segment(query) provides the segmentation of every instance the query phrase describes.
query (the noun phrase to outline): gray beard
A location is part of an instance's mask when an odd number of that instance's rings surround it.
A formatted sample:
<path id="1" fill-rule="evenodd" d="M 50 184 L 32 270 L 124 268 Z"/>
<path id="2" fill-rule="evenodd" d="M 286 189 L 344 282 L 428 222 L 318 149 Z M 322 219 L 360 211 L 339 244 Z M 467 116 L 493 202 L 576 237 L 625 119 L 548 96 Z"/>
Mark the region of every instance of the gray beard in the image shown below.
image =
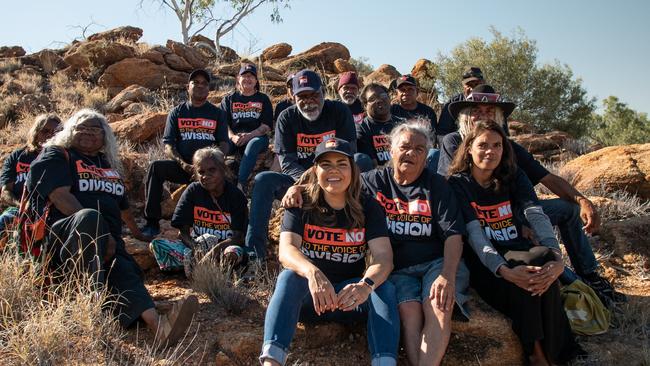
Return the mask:
<path id="1" fill-rule="evenodd" d="M 320 111 L 318 112 L 309 113 L 305 112 L 298 106 L 297 108 L 302 116 L 309 121 L 312 122 L 316 120 L 320 117 Z"/>

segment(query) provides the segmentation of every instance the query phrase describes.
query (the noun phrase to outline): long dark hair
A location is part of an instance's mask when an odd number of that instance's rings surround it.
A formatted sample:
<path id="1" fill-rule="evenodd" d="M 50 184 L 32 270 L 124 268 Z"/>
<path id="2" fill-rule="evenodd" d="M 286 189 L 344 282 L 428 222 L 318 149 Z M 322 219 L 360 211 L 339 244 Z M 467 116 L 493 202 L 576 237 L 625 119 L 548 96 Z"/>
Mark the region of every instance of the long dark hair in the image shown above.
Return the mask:
<path id="1" fill-rule="evenodd" d="M 326 202 L 324 197 L 323 190 L 320 186 L 316 175 L 317 164 L 306 170 L 296 184 L 302 184 L 306 186 L 303 192 L 303 212 L 306 222 L 321 226 L 332 227 L 336 226 L 336 215 Z M 357 166 L 351 158 L 348 158 L 351 166 L 351 180 L 345 195 L 346 204 L 344 208 L 345 215 L 350 226 L 344 229 L 363 228 L 365 224 L 365 218 L 360 200 L 361 192 L 361 187 L 360 172 Z"/>
<path id="2" fill-rule="evenodd" d="M 500 135 L 502 140 L 503 151 L 500 162 L 492 174 L 492 181 L 497 192 L 503 192 L 509 189 L 509 184 L 513 181 L 517 168 L 512 147 L 505 133 L 499 124 L 491 120 L 486 121 L 478 121 L 468 135 L 464 138 L 462 143 L 458 149 L 448 171 L 448 176 L 458 173 L 466 172 L 471 174 L 472 158 L 470 151 L 472 144 L 476 138 L 485 132 L 490 131 L 494 132 Z"/>

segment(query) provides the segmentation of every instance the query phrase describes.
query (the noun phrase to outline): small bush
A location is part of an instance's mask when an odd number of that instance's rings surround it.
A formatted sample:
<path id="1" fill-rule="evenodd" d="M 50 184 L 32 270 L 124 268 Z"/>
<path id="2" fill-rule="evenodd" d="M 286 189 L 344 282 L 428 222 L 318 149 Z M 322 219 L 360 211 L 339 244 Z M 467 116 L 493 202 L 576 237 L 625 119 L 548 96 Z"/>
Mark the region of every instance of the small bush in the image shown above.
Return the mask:
<path id="1" fill-rule="evenodd" d="M 21 63 L 18 59 L 12 58 L 8 58 L 0 60 L 0 74 L 10 73 L 14 71 L 19 69 L 21 67 Z"/>
<path id="2" fill-rule="evenodd" d="M 192 288 L 209 296 L 213 302 L 231 314 L 238 315 L 242 313 L 251 301 L 246 293 L 246 289 L 241 286 L 241 283 L 235 283 L 233 280 L 232 272 L 229 268 L 225 268 L 211 260 L 196 264 L 192 273 Z"/>

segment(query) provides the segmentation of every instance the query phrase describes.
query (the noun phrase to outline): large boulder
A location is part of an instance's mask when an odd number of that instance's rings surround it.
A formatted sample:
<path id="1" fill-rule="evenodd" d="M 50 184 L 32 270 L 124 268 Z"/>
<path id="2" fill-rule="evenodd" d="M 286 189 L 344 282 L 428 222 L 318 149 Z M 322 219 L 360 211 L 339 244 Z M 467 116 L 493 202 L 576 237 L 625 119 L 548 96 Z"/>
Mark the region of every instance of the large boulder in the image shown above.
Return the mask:
<path id="1" fill-rule="evenodd" d="M 137 115 L 112 123 L 111 126 L 116 136 L 120 139 L 128 140 L 133 143 L 142 143 L 150 140 L 163 132 L 164 130 L 167 113 L 151 113 L 149 114 Z"/>
<path id="2" fill-rule="evenodd" d="M 536 132 L 535 128 L 531 125 L 530 124 L 518 121 L 509 121 L 507 122 L 509 135 L 512 136 L 517 136 L 525 134 L 529 134 L 536 133 Z"/>
<path id="3" fill-rule="evenodd" d="M 174 53 L 170 53 L 165 55 L 164 56 L 165 63 L 172 69 L 180 71 L 190 72 L 194 69 L 192 65 L 183 58 Z"/>
<path id="4" fill-rule="evenodd" d="M 386 64 L 383 64 L 371 73 L 364 77 L 364 84 L 368 84 L 372 82 L 380 83 L 386 87 L 390 87 L 392 81 L 401 76 L 394 66 Z"/>
<path id="5" fill-rule="evenodd" d="M 345 72 L 352 71 L 356 72 L 356 67 L 349 62 L 348 60 L 340 59 L 336 59 L 334 62 L 334 66 L 336 70 L 336 72 L 340 74 Z"/>
<path id="6" fill-rule="evenodd" d="M 170 49 L 177 55 L 188 62 L 194 70 L 195 69 L 203 68 L 208 64 L 208 60 L 199 50 L 192 47 L 187 46 L 182 43 L 168 40 L 166 46 Z"/>
<path id="7" fill-rule="evenodd" d="M 610 192 L 618 190 L 624 190 L 645 199 L 650 199 L 650 143 L 621 146 L 614 146 L 601 149 L 579 157 L 566 164 L 562 169 L 561 174 L 570 178 L 575 187 L 582 191 L 595 188 L 602 188 Z"/>
<path id="8" fill-rule="evenodd" d="M 305 51 L 280 62 L 277 67 L 281 69 L 309 68 L 322 69 L 326 72 L 331 73 L 336 73 L 336 69 L 333 63 L 338 59 L 342 59 L 349 60 L 350 56 L 349 50 L 342 44 L 334 42 L 324 42 Z"/>
<path id="9" fill-rule="evenodd" d="M 413 67 L 411 71 L 411 75 L 415 77 L 420 83 L 426 80 L 436 80 L 435 69 L 435 64 L 431 61 L 427 59 L 419 59 Z"/>
<path id="10" fill-rule="evenodd" d="M 25 55 L 26 53 L 24 49 L 20 46 L 3 46 L 1 47 L 0 48 L 0 58 L 16 57 L 20 57 Z"/>
<path id="11" fill-rule="evenodd" d="M 116 42 L 120 40 L 126 40 L 134 43 L 138 41 L 143 35 L 143 31 L 141 28 L 130 26 L 124 26 L 93 34 L 87 38 L 90 41 L 100 40 L 104 40 L 112 42 Z"/>
<path id="12" fill-rule="evenodd" d="M 188 73 L 173 70 L 164 65 L 158 65 L 151 61 L 145 59 L 127 58 L 108 67 L 99 79 L 98 84 L 109 89 L 109 94 L 113 96 L 128 86 L 135 84 L 151 89 L 157 89 L 166 84 L 172 86 L 186 85 L 189 75 Z"/>
<path id="13" fill-rule="evenodd" d="M 291 54 L 292 50 L 292 46 L 287 43 L 280 43 L 270 46 L 263 50 L 261 55 L 261 59 L 265 61 L 274 60 L 285 58 Z"/>
<path id="14" fill-rule="evenodd" d="M 96 41 L 82 42 L 76 46 L 71 48 L 66 54 L 63 59 L 69 66 L 69 72 L 73 73 L 79 70 L 94 68 L 96 69 L 111 65 L 124 59 L 134 57 L 135 51 L 133 47 L 119 43 L 113 43 L 101 40 Z"/>
<path id="15" fill-rule="evenodd" d="M 545 151 L 554 150 L 562 148 L 567 140 L 571 139 L 570 135 L 564 132 L 555 131 L 543 134 L 522 134 L 511 137 L 513 140 L 524 147 L 532 154 L 541 153 Z"/>
<path id="16" fill-rule="evenodd" d="M 138 85 L 132 85 L 118 93 L 105 107 L 105 111 L 113 113 L 118 112 L 128 105 L 128 103 L 137 102 L 143 102 L 152 103 L 154 100 L 154 96 L 152 92 L 148 89 Z"/>
<path id="17" fill-rule="evenodd" d="M 617 221 L 607 222 L 602 225 L 600 231 L 600 236 L 613 250 L 614 254 L 625 260 L 629 258 L 631 262 L 636 262 L 639 256 L 643 257 L 643 261 L 650 262 L 650 216 L 639 216 Z"/>
<path id="18" fill-rule="evenodd" d="M 20 58 L 22 65 L 29 65 L 39 67 L 47 74 L 52 74 L 58 70 L 64 69 L 68 66 L 63 59 L 61 55 L 56 50 L 45 49 L 38 52 L 28 55 L 24 56 Z"/>

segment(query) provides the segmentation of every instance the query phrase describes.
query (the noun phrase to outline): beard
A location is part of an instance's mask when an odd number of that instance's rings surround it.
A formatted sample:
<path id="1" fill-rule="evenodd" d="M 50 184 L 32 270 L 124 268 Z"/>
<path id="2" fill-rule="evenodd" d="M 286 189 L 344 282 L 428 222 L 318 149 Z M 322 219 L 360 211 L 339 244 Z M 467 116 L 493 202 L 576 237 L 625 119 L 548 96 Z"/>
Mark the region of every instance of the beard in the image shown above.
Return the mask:
<path id="1" fill-rule="evenodd" d="M 344 103 L 348 105 L 352 105 L 356 100 L 357 98 L 355 95 L 351 94 L 344 94 L 341 98 Z"/>
<path id="2" fill-rule="evenodd" d="M 323 105 L 323 101 L 319 104 L 311 104 L 304 107 L 301 107 L 298 103 L 297 107 L 301 115 L 306 119 L 311 122 L 315 121 L 319 118 L 322 110 Z"/>

